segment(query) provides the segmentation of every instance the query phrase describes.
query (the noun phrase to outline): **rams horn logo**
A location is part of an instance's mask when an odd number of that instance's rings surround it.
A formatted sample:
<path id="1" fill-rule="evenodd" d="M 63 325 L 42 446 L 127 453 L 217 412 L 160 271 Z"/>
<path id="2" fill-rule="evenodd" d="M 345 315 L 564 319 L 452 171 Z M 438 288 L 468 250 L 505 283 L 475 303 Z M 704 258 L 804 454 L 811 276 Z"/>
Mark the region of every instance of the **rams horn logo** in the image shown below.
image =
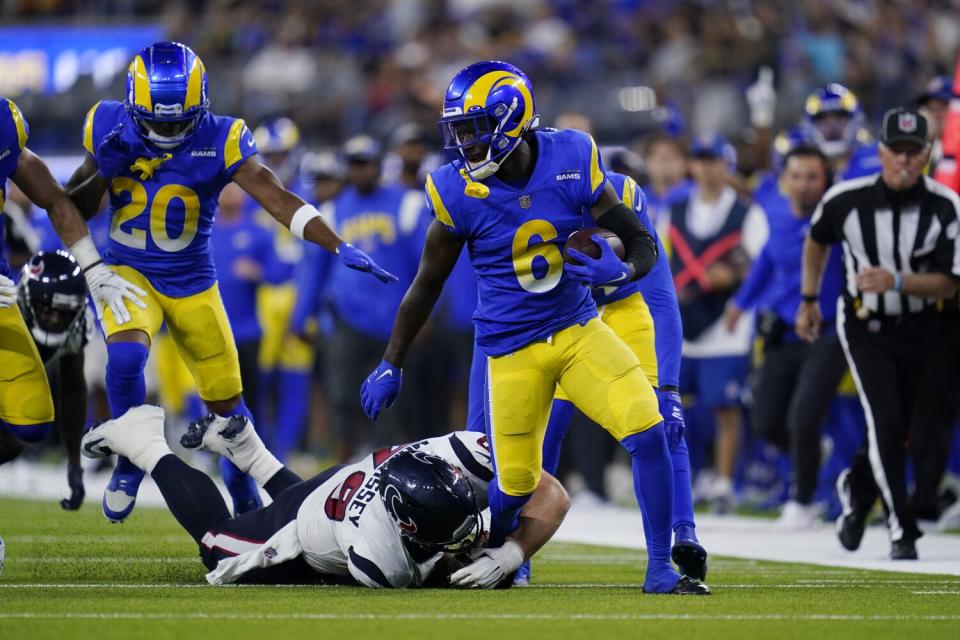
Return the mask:
<path id="1" fill-rule="evenodd" d="M 418 529 L 416 524 L 408 517 L 404 517 L 400 515 L 399 510 L 403 505 L 403 500 L 397 488 L 392 485 L 388 485 L 385 489 L 383 498 L 385 505 L 400 528 L 402 530 L 408 534 L 412 535 L 416 533 Z"/>

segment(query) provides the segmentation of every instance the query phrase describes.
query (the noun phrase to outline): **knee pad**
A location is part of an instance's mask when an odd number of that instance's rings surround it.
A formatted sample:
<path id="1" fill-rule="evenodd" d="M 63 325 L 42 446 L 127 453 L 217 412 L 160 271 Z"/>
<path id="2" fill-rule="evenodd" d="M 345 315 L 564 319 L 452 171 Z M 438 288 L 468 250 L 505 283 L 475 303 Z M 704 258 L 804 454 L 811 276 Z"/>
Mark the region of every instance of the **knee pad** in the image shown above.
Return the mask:
<path id="1" fill-rule="evenodd" d="M 530 469 L 525 467 L 511 466 L 498 467 L 499 483 L 504 493 L 511 496 L 528 496 L 533 493 L 539 483 L 541 474 L 540 469 Z"/>
<path id="2" fill-rule="evenodd" d="M 28 443 L 37 443 L 43 441 L 47 436 L 53 424 L 52 422 L 47 422 L 29 425 L 13 425 L 0 420 L 0 426 L 4 427 L 20 441 Z"/>

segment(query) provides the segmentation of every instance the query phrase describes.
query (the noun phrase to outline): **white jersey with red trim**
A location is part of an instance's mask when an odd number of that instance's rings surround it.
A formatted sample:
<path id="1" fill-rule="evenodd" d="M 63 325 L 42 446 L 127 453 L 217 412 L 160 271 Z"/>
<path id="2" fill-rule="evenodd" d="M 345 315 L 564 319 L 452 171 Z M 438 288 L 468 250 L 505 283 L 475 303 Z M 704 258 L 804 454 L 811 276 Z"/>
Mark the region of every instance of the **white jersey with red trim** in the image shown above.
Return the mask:
<path id="1" fill-rule="evenodd" d="M 441 557 L 441 553 L 414 557 L 403 543 L 397 526 L 379 496 L 380 466 L 393 454 L 406 450 L 424 451 L 438 456 L 457 467 L 471 483 L 482 507 L 486 506 L 487 485 L 493 477 L 491 454 L 484 434 L 461 431 L 392 448 L 378 450 L 357 463 L 345 466 L 311 493 L 300 506 L 296 520 L 296 527 L 303 557 L 310 566 L 320 573 L 341 576 L 351 576 L 361 584 L 375 588 L 393 588 L 416 587 L 422 585 Z"/>

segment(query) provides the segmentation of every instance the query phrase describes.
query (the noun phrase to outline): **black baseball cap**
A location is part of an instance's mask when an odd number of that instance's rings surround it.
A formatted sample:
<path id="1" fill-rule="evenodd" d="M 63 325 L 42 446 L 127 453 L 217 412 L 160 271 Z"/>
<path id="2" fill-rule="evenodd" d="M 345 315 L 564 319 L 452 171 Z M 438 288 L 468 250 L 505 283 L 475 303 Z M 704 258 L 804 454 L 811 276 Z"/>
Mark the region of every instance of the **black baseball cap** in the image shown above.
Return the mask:
<path id="1" fill-rule="evenodd" d="M 926 117 L 913 108 L 900 107 L 888 110 L 884 115 L 881 128 L 881 142 L 888 147 L 897 143 L 906 142 L 912 143 L 920 147 L 926 146 L 928 126 Z"/>

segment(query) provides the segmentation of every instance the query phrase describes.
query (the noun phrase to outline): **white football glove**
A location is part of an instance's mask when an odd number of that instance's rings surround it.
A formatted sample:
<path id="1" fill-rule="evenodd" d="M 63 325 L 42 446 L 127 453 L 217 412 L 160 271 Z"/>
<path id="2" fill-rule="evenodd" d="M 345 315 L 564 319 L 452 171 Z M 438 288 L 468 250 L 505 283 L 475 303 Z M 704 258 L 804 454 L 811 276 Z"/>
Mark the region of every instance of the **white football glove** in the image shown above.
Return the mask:
<path id="1" fill-rule="evenodd" d="M 13 281 L 0 273 L 0 309 L 11 307 L 16 304 L 17 296 L 17 288 Z"/>
<path id="2" fill-rule="evenodd" d="M 496 548 L 480 548 L 471 552 L 470 557 L 474 560 L 470 564 L 453 573 L 450 577 L 450 586 L 465 588 L 494 588 L 500 581 L 520 567 L 524 559 L 524 553 L 520 545 L 509 538 L 502 547 Z"/>
<path id="3" fill-rule="evenodd" d="M 77 260 L 84 272 L 88 287 L 96 308 L 98 319 L 102 320 L 104 307 L 110 309 L 117 324 L 121 326 L 132 319 L 124 301 L 129 300 L 141 308 L 147 308 L 141 297 L 147 295 L 145 291 L 116 274 L 103 264 L 91 238 L 87 235 L 70 247 L 70 251 Z"/>
<path id="4" fill-rule="evenodd" d="M 760 70 L 756 81 L 746 89 L 746 97 L 749 107 L 751 125 L 756 128 L 768 128 L 773 125 L 775 117 L 777 94 L 774 84 L 774 73 L 770 67 L 764 66 Z"/>

